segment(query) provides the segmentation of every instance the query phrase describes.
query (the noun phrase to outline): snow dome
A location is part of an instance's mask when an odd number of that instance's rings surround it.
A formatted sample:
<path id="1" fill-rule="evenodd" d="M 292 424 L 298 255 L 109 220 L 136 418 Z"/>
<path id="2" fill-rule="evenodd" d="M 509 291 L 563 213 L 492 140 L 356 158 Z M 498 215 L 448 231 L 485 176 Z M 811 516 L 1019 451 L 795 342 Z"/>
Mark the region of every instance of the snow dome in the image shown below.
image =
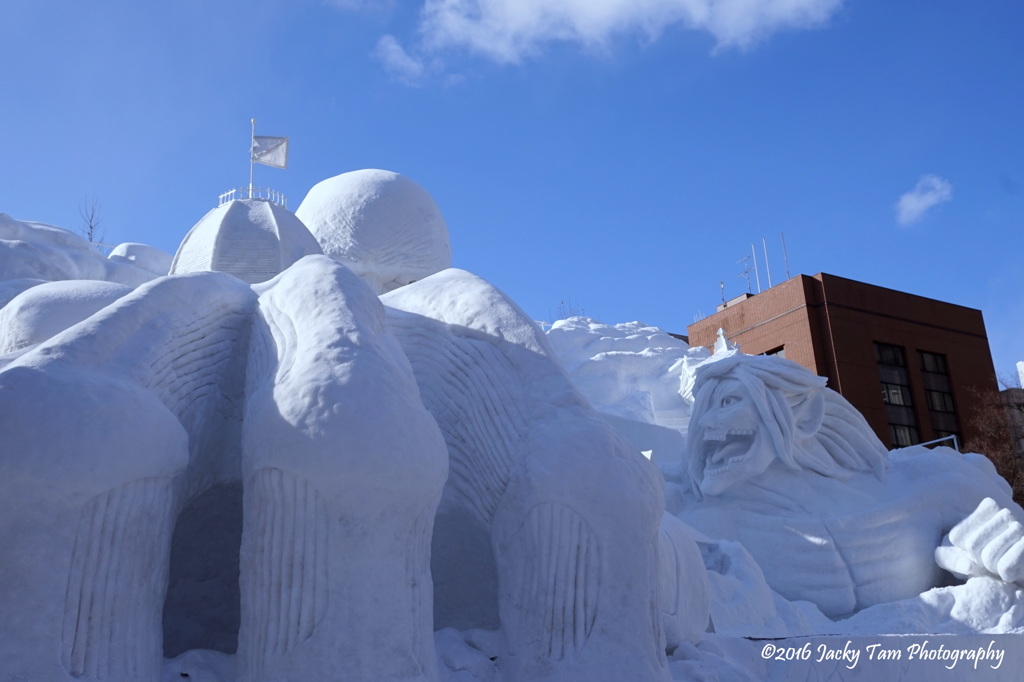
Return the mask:
<path id="1" fill-rule="evenodd" d="M 322 181 L 311 189 L 295 213 L 314 235 L 325 253 L 353 270 L 379 294 L 392 290 L 450 267 L 451 253 L 447 225 L 436 203 L 420 185 L 401 175 L 390 171 L 369 169 L 345 173 Z"/>
<path id="2" fill-rule="evenodd" d="M 259 199 L 242 199 L 228 202 L 210 211 L 191 229 L 182 242 L 171 265 L 169 275 L 205 271 L 220 271 L 229 273 L 250 284 L 269 280 L 306 255 L 322 253 L 321 249 L 302 221 L 286 209 L 270 201 Z"/>

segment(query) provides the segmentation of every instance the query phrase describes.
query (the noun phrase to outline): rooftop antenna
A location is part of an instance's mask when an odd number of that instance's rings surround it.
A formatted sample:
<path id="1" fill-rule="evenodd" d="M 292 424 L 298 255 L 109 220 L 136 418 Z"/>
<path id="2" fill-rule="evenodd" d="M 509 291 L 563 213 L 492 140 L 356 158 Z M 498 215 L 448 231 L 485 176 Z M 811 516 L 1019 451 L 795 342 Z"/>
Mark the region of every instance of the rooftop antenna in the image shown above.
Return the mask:
<path id="1" fill-rule="evenodd" d="M 746 293 L 751 293 L 751 268 L 749 258 L 744 256 L 735 262 L 743 264 L 743 271 L 736 275 L 739 278 L 746 278 Z M 725 296 L 725 292 L 722 293 L 723 299 Z"/>
<path id="2" fill-rule="evenodd" d="M 760 281 L 758 268 L 757 263 L 757 259 L 753 244 L 751 244 L 751 260 L 753 263 L 753 271 L 754 271 L 757 284 L 758 293 L 761 293 L 761 285 Z"/>
<path id="3" fill-rule="evenodd" d="M 786 275 L 787 281 L 790 277 L 790 273 L 784 235 L 784 232 L 780 232 L 782 244 L 784 259 L 785 266 L 786 270 Z"/>
<path id="4" fill-rule="evenodd" d="M 768 260 L 768 256 L 766 246 L 766 242 L 763 237 L 762 242 L 766 266 L 768 281 L 768 287 L 771 288 L 772 284 L 770 270 L 770 265 Z"/>
<path id="5" fill-rule="evenodd" d="M 736 275 L 738 279 L 743 277 L 746 281 L 746 293 L 751 294 L 751 271 L 754 271 L 755 276 L 757 276 L 758 270 L 757 263 L 754 264 L 754 267 L 751 267 L 751 256 L 744 256 L 735 262 L 743 264 L 743 271 Z M 761 294 L 761 280 L 758 278 L 758 293 Z"/>
<path id="6" fill-rule="evenodd" d="M 724 291 L 724 281 L 720 281 L 720 285 L 722 302 L 724 304 L 726 301 Z"/>

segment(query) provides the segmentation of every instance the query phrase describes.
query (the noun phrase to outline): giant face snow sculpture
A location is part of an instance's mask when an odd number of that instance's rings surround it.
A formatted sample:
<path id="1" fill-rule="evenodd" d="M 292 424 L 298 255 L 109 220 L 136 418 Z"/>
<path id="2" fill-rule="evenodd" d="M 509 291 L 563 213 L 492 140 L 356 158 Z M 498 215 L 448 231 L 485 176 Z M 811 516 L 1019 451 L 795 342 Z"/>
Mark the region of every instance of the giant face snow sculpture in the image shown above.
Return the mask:
<path id="1" fill-rule="evenodd" d="M 812 601 L 828 616 L 840 617 L 871 605 L 914 596 L 942 582 L 941 568 L 961 576 L 992 575 L 1008 581 L 1019 579 L 1024 551 L 1024 530 L 1017 521 L 1024 513 L 1010 498 L 1008 487 L 985 457 L 960 454 L 946 448 L 909 450 L 887 453 L 861 415 L 839 395 L 824 386 L 825 381 L 786 359 L 729 352 L 718 354 L 696 367 L 693 387 L 694 403 L 688 446 L 689 469 L 694 486 L 692 498 L 681 514 L 682 519 L 711 537 L 739 540 L 758 562 L 772 588 L 788 599 Z"/>
<path id="2" fill-rule="evenodd" d="M 693 461 L 702 463 L 700 488 L 703 493 L 709 495 L 719 494 L 730 487 L 744 482 L 764 472 L 778 455 L 765 427 L 749 389 L 738 379 L 727 378 L 720 381 L 712 390 L 699 420 L 699 437 L 692 441 L 698 445 L 697 457 Z"/>
<path id="3" fill-rule="evenodd" d="M 735 351 L 717 355 L 697 366 L 693 390 L 694 402 L 688 446 L 688 462 L 691 475 L 704 494 L 718 495 L 759 475 L 771 467 L 779 467 L 792 471 L 807 469 L 829 477 L 846 478 L 856 472 L 881 472 L 884 467 L 884 447 L 858 412 L 837 394 L 825 388 L 825 380 L 784 359 L 766 356 L 758 361 Z"/>

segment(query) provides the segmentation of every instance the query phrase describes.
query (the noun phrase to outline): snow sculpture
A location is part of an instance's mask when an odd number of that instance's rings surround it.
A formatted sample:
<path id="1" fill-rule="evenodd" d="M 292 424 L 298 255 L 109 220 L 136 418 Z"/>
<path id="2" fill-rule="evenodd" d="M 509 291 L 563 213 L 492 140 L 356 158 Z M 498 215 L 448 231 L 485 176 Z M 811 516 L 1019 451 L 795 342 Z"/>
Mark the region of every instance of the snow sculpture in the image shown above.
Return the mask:
<path id="1" fill-rule="evenodd" d="M 295 213 L 314 235 L 325 253 L 350 268 L 379 295 L 447 268 L 451 265 L 451 251 L 446 223 L 434 200 L 419 184 L 399 174 L 383 170 L 367 169 L 342 174 L 322 181 L 311 189 Z"/>
<path id="2" fill-rule="evenodd" d="M 1024 526 L 1021 522 L 1024 517 L 1015 506 L 1003 507 L 991 497 L 986 497 L 969 516 L 952 528 L 936 551 L 936 559 L 939 565 L 961 579 L 983 576 L 996 578 L 1005 582 L 1024 585 Z"/>
<path id="3" fill-rule="evenodd" d="M 613 325 L 606 325 L 586 317 L 577 316 L 554 322 L 545 334 L 558 358 L 576 387 L 613 427 L 636 448 L 646 453 L 660 465 L 677 462 L 685 444 L 685 436 L 691 406 L 679 395 L 681 372 L 685 362 L 708 357 L 705 348 L 690 349 L 684 341 L 656 328 L 637 322 Z"/>
<path id="4" fill-rule="evenodd" d="M 306 258 L 261 288 L 249 364 L 243 434 L 244 525 L 241 554 L 242 621 L 238 639 L 241 680 L 301 682 L 332 679 L 418 681 L 436 680 L 429 557 L 434 515 L 448 471 L 446 448 L 437 426 L 422 405 L 411 368 L 395 338 L 386 330 L 382 303 L 352 272 L 324 256 Z"/>
<path id="5" fill-rule="evenodd" d="M 209 211 L 188 233 L 180 245 L 169 270 L 170 274 L 210 271 L 227 272 L 250 284 L 269 280 L 306 255 L 322 253 L 321 249 L 302 221 L 286 209 L 272 202 L 261 199 L 241 199 L 231 201 Z"/>
<path id="6" fill-rule="evenodd" d="M 156 274 L 128 260 L 121 258 L 108 259 L 94 249 L 92 244 L 81 236 L 61 228 L 34 222 L 18 221 L 0 212 L 0 281 L 26 278 L 50 281 L 74 279 L 105 280 L 135 287 L 154 278 Z M 149 247 L 154 253 L 159 250 Z"/>
<path id="7" fill-rule="evenodd" d="M 672 515 L 666 513 L 662 516 L 659 532 L 659 600 L 661 608 L 661 620 L 665 633 L 666 649 L 673 649 L 684 642 L 697 642 L 703 637 L 708 628 L 711 603 L 711 589 L 701 552 L 692 529 Z"/>
<path id="8" fill-rule="evenodd" d="M 25 291 L 46 281 L 41 279 L 31 278 L 16 278 L 9 280 L 0 280 L 0 308 L 4 307 L 11 301 Z"/>
<path id="9" fill-rule="evenodd" d="M 165 647 L 184 650 L 162 627 L 169 568 L 172 527 L 188 500 L 241 479 L 245 489 L 240 586 L 242 611 L 237 660 L 243 679 L 298 682 L 313 679 L 436 680 L 429 553 L 434 514 L 447 473 L 447 451 L 437 426 L 420 401 L 412 371 L 396 339 L 387 332 L 381 302 L 349 271 L 322 255 L 306 259 L 257 291 L 232 277 L 216 272 L 159 279 L 124 296 L 65 332 L 14 358 L 0 373 L 0 471 L 0 539 L 6 551 L 0 564 L 0 598 L 6 617 L 0 624 L 0 678 L 34 680 L 159 680 Z M 174 659 L 182 663 L 209 659 L 193 652 Z M 91 285 L 67 282 L 72 294 Z"/>
<path id="10" fill-rule="evenodd" d="M 467 616 L 453 595 L 459 562 L 476 556 L 472 570 L 486 571 L 489 564 L 478 557 L 492 555 L 495 573 L 480 600 L 496 605 L 508 648 L 502 659 L 502 678 L 515 681 L 668 680 L 658 601 L 658 525 L 662 512 L 661 484 L 654 466 L 626 445 L 582 399 L 559 368 L 542 333 L 509 299 L 487 282 L 464 271 L 449 269 L 383 296 L 390 322 L 411 362 L 426 406 L 438 423 L 448 445 L 451 472 L 437 517 L 434 551 L 438 628 L 462 619 L 460 627 L 481 627 L 471 619 L 488 615 L 477 611 Z"/>
<path id="11" fill-rule="evenodd" d="M 226 427 L 218 418 L 225 397 L 238 390 L 230 378 L 239 375 L 234 360 L 247 333 L 253 296 L 248 287 L 222 274 L 159 280 L 143 286 L 66 332 L 20 356 L 0 372 L 0 471 L 0 545 L 5 549 L 0 566 L 0 601 L 5 607 L 0 624 L 0 662 L 3 678 L 46 682 L 72 679 L 91 680 L 159 680 L 163 659 L 161 621 L 167 577 L 171 531 L 176 511 L 188 489 L 209 475 L 202 468 Z"/>
<path id="12" fill-rule="evenodd" d="M 157 276 L 162 276 L 169 272 L 174 257 L 160 249 L 145 244 L 126 242 L 113 248 L 108 256 L 108 260 L 133 265 Z"/>
<path id="13" fill-rule="evenodd" d="M 840 396 L 824 386 L 825 380 L 784 359 L 731 352 L 719 353 L 697 367 L 693 385 L 695 400 L 688 444 L 688 464 L 694 488 L 680 518 L 710 537 L 737 540 L 755 557 L 771 587 L 787 599 L 811 601 L 832 618 L 842 617 L 872 605 L 915 596 L 943 582 L 941 567 L 966 575 L 995 574 L 1008 581 L 1020 578 L 1024 531 L 1015 520 L 1024 516 L 990 462 L 980 455 L 962 455 L 946 448 L 911 448 L 887 453 L 861 416 Z M 936 552 L 948 531 L 947 548 Z"/>
<path id="14" fill-rule="evenodd" d="M 106 279 L 102 256 L 90 248 L 87 240 L 69 231 L 54 226 L 16 220 L 5 214 L 0 213 L 0 280 L 20 278 L 35 278 L 47 280 L 79 279 Z"/>
<path id="15" fill-rule="evenodd" d="M 131 291 L 129 287 L 111 282 L 80 280 L 66 280 L 44 283 L 26 290 L 0 309 L 0 355 L 17 351 L 42 342 L 73 325 L 85 319 Z"/>

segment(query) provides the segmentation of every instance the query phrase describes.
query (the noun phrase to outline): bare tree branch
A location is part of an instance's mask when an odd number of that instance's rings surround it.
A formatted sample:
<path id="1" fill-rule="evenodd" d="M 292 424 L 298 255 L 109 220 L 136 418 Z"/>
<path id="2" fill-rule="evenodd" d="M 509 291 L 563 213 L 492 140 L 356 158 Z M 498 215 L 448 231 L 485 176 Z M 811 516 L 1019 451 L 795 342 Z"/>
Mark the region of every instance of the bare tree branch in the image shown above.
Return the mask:
<path id="1" fill-rule="evenodd" d="M 978 405 L 976 415 L 971 424 L 975 435 L 969 442 L 965 443 L 965 449 L 985 454 L 994 464 L 998 472 L 1012 486 L 1014 499 L 1019 503 L 1024 502 L 1024 454 L 1019 451 L 1017 430 L 1019 419 L 1013 419 L 1011 409 L 1021 409 L 1019 404 L 1010 400 L 1013 394 L 1009 391 L 996 392 L 982 391 L 974 387 L 968 387 L 967 392 Z M 1011 389 L 1017 391 L 1022 389 Z"/>
<path id="2" fill-rule="evenodd" d="M 93 197 L 87 201 L 83 200 L 79 207 L 79 214 L 84 224 L 79 228 L 80 233 L 91 243 L 96 244 L 103 242 L 106 234 L 99 231 L 101 220 L 97 199 Z"/>

